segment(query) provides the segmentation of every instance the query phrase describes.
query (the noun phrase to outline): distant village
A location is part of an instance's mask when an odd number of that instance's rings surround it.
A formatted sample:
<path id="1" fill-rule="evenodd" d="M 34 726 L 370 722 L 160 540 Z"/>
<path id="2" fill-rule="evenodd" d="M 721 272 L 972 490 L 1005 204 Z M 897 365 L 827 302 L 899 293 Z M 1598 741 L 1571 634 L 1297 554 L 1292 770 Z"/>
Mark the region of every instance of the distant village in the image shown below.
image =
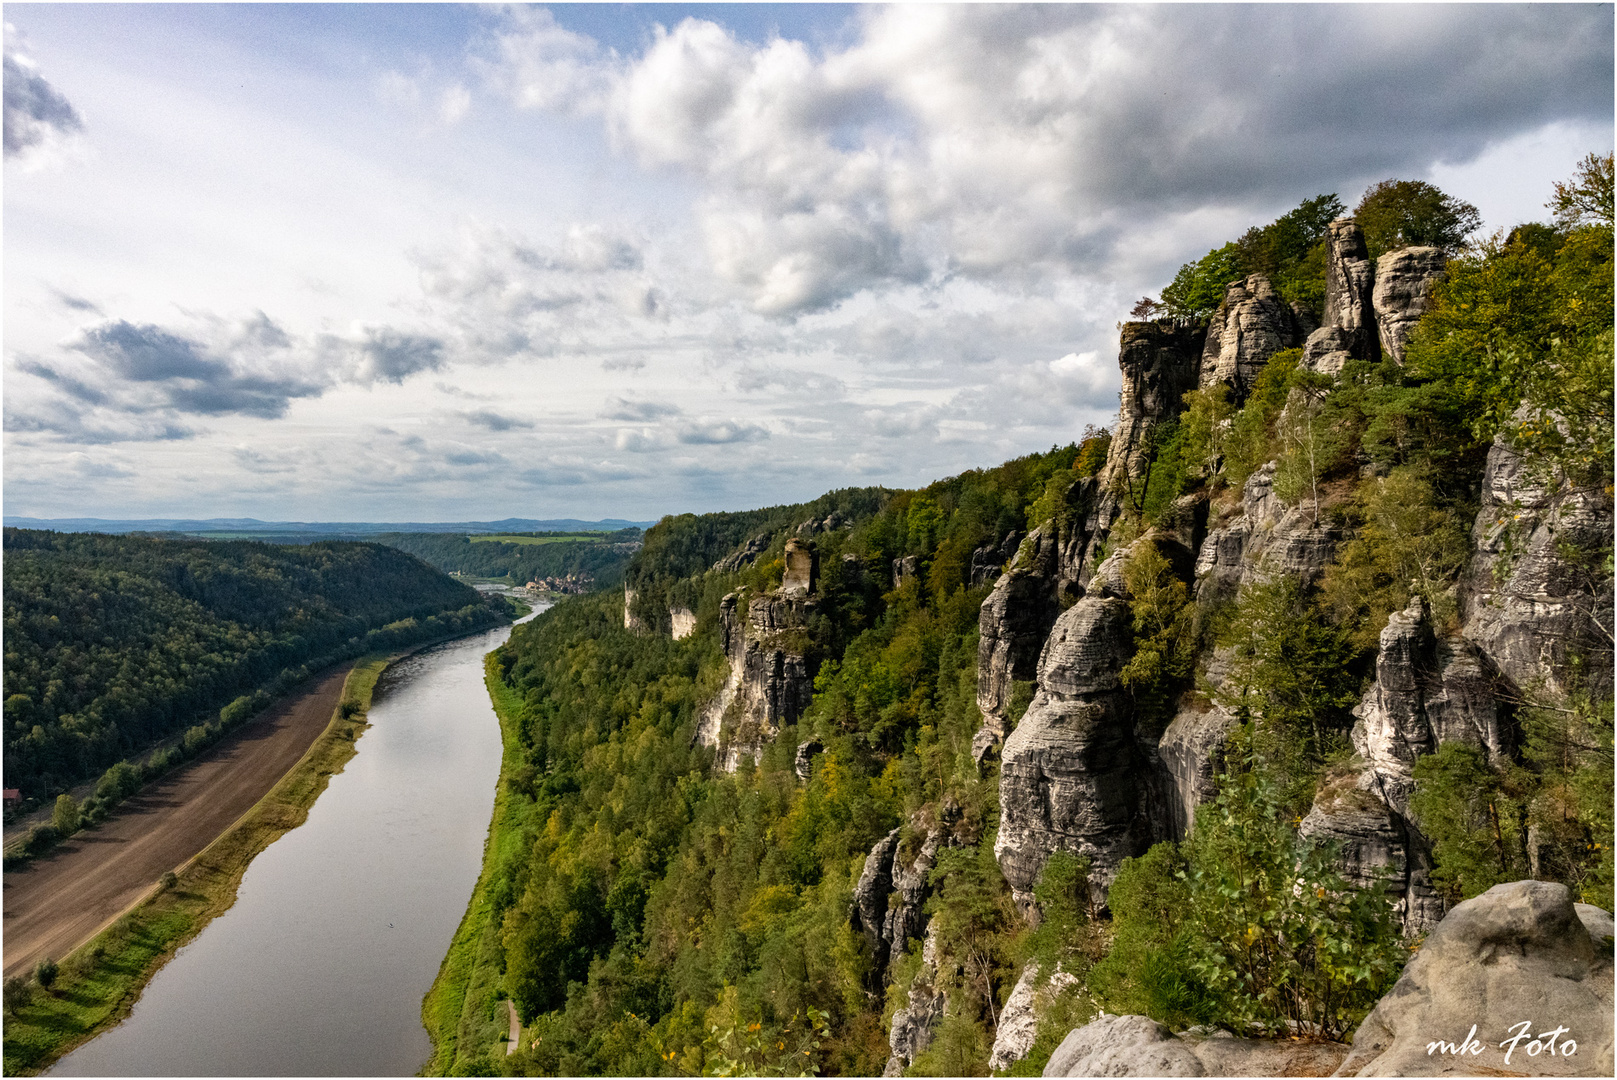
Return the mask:
<path id="1" fill-rule="evenodd" d="M 524 591 L 536 595 L 560 594 L 581 595 L 590 592 L 594 586 L 594 577 L 587 573 L 571 573 L 564 576 L 556 576 L 532 579 L 522 586 L 513 586 L 513 591 Z M 459 579 L 487 582 L 491 580 L 460 571 L 452 571 L 449 576 Z"/>

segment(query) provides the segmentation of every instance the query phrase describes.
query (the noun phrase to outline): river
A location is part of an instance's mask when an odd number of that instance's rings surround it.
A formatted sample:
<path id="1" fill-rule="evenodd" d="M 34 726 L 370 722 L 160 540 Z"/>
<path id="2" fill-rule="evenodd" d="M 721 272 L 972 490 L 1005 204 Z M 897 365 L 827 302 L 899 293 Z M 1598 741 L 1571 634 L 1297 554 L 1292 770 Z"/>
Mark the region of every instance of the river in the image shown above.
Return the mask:
<path id="1" fill-rule="evenodd" d="M 305 824 L 276 841 L 250 864 L 236 902 L 156 974 L 125 1021 L 62 1059 L 50 1076 L 406 1076 L 415 1074 L 430 1057 L 431 1045 L 420 1018 L 421 1006 L 469 900 L 479 871 L 501 760 L 501 734 L 483 682 L 483 656 L 510 636 L 504 627 L 426 649 L 391 666 L 379 681 L 356 755 L 316 801 Z"/>

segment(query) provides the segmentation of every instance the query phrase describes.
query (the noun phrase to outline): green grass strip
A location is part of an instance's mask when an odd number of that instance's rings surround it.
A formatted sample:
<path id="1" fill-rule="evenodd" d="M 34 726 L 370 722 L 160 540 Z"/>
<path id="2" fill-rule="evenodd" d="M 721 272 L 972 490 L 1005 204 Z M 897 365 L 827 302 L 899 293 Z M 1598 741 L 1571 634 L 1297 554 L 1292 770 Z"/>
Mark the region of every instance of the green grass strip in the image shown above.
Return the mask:
<path id="1" fill-rule="evenodd" d="M 536 807 L 530 800 L 511 794 L 504 779 L 523 762 L 516 729 L 522 701 L 501 679 L 493 653 L 485 661 L 485 681 L 501 728 L 503 749 L 500 775 L 479 880 L 438 975 L 423 1002 L 423 1021 L 434 1044 L 434 1054 L 422 1072 L 428 1076 L 473 1075 L 486 1072 L 494 1064 L 489 1055 L 504 1055 L 502 1038 L 508 1031 L 508 1018 L 499 1003 L 504 1000 L 500 927 L 489 896 L 499 867 L 521 852 L 524 834 Z"/>
<path id="2" fill-rule="evenodd" d="M 243 874 L 253 858 L 286 832 L 302 824 L 318 796 L 355 753 L 354 742 L 367 725 L 365 718 L 377 678 L 397 654 L 372 654 L 355 663 L 329 725 L 300 760 L 258 803 L 178 872 L 176 884 L 165 890 L 159 884 L 146 898 L 62 962 L 56 983 L 48 992 L 36 988 L 30 1000 L 4 1019 L 4 1074 L 29 1075 L 43 1071 L 63 1055 L 125 1018 L 148 982 L 173 954 L 234 903 Z M 345 720 L 342 706 L 351 703 L 358 708 Z"/>

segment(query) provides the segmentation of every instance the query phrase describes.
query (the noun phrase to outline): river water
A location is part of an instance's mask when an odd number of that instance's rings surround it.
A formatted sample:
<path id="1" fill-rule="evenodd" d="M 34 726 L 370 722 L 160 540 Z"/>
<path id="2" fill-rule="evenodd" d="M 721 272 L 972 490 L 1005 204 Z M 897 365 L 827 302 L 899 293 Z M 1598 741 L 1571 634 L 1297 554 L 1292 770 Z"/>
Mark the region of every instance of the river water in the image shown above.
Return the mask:
<path id="1" fill-rule="evenodd" d="M 509 637 L 505 627 L 430 648 L 390 667 L 379 682 L 356 755 L 316 801 L 305 824 L 276 841 L 253 861 L 243 879 L 237 901 L 159 971 L 123 1023 L 62 1059 L 51 1076 L 410 1076 L 430 1057 L 431 1045 L 420 1018 L 422 1004 L 467 905 L 480 868 L 502 753 L 499 727 L 483 683 L 483 656 Z"/>

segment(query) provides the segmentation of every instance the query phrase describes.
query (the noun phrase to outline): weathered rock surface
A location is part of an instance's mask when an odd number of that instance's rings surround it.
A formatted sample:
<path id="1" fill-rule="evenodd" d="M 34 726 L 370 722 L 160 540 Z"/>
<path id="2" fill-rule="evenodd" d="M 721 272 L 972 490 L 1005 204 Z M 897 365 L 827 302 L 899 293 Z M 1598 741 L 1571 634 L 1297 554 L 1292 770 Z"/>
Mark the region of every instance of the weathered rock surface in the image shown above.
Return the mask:
<path id="1" fill-rule="evenodd" d="M 1304 369 L 1334 376 L 1339 375 L 1345 365 L 1352 357 L 1350 351 L 1351 339 L 1349 334 L 1340 327 L 1326 326 L 1314 330 L 1305 341 L 1300 366 Z"/>
<path id="2" fill-rule="evenodd" d="M 1215 524 L 1211 523 L 1199 550 L 1195 566 L 1197 604 L 1205 609 L 1236 599 L 1242 585 L 1273 580 L 1277 577 L 1294 577 L 1306 586 L 1318 583 L 1335 552 L 1337 537 L 1326 524 L 1316 520 L 1310 503 L 1288 507 L 1273 491 L 1276 463 L 1271 462 L 1254 471 L 1244 484 L 1239 512 Z"/>
<path id="3" fill-rule="evenodd" d="M 712 569 L 722 572 L 733 572 L 756 561 L 757 557 L 768 549 L 770 542 L 770 535 L 765 533 L 748 540 L 741 548 L 716 562 Z"/>
<path id="4" fill-rule="evenodd" d="M 1322 326 L 1340 328 L 1344 333 L 1348 352 L 1354 359 L 1373 360 L 1379 358 L 1379 337 L 1376 325 L 1373 297 L 1375 268 L 1370 262 L 1362 230 L 1354 219 L 1344 218 L 1330 223 L 1326 246 L 1326 284 L 1325 309 Z"/>
<path id="5" fill-rule="evenodd" d="M 1081 985 L 1081 980 L 1058 967 L 1042 986 L 1038 985 L 1041 967 L 1031 961 L 1024 969 L 998 1016 L 998 1028 L 989 1061 L 989 1071 L 1003 1071 L 1026 1056 L 1035 1042 L 1040 1016 L 1063 990 Z"/>
<path id="6" fill-rule="evenodd" d="M 831 532 L 843 527 L 846 523 L 840 512 L 833 511 L 823 520 L 810 519 L 799 524 L 794 531 L 798 537 L 808 538 L 818 534 Z"/>
<path id="7" fill-rule="evenodd" d="M 1148 322 L 1124 323 L 1120 338 L 1119 366 L 1122 374 L 1119 414 L 1101 481 L 1103 488 L 1110 485 L 1114 477 L 1144 475 L 1149 445 L 1149 432 L 1155 425 L 1178 414 L 1183 408 L 1183 394 L 1196 388 L 1202 335 L 1197 328 L 1177 328 L 1164 324 Z"/>
<path id="8" fill-rule="evenodd" d="M 1045 639 L 1060 610 L 1053 591 L 1057 568 L 1057 545 L 1038 528 L 1023 541 L 1015 565 L 1000 577 L 979 611 L 979 639 L 977 701 L 985 723 L 974 742 L 974 752 L 979 763 L 1004 737 L 1010 729 L 1008 714 L 1016 680 L 1033 680 Z"/>
<path id="9" fill-rule="evenodd" d="M 637 592 L 625 583 L 624 592 L 624 628 L 631 630 L 643 630 L 644 626 L 638 618 L 633 613 L 632 607 L 637 596 Z"/>
<path id="10" fill-rule="evenodd" d="M 878 984 L 890 964 L 904 953 L 910 939 L 921 937 L 929 920 L 924 908 L 930 893 L 927 877 L 936 861 L 937 851 L 948 835 L 943 828 L 933 827 L 921 837 L 919 848 L 911 858 L 905 858 L 900 840 L 901 830 L 896 828 L 874 846 L 867 858 L 859 881 L 854 890 L 854 929 L 864 934 L 871 949 Z"/>
<path id="11" fill-rule="evenodd" d="M 936 1027 L 945 1014 L 948 1001 L 946 990 L 940 986 L 939 958 L 935 931 L 930 931 L 923 946 L 922 965 L 908 987 L 906 1005 L 894 1013 L 889 1036 L 890 1056 L 882 1076 L 902 1076 L 905 1070 L 932 1042 Z"/>
<path id="12" fill-rule="evenodd" d="M 800 780 L 807 781 L 810 777 L 812 769 L 812 758 L 824 750 L 823 744 L 816 740 L 808 740 L 799 744 L 794 760 L 794 773 Z"/>
<path id="13" fill-rule="evenodd" d="M 1602 489 L 1552 490 L 1500 436 L 1488 453 L 1482 488 L 1482 501 L 1472 534 L 1473 555 L 1462 597 L 1464 636 L 1480 649 L 1490 666 L 1511 681 L 1518 696 L 1530 699 L 1564 695 L 1571 687 L 1567 679 L 1575 654 L 1584 657 L 1583 669 L 1596 692 L 1611 692 L 1612 593 L 1608 574 L 1567 555 L 1609 547 L 1613 528 L 1612 497 Z"/>
<path id="14" fill-rule="evenodd" d="M 1613 973 L 1611 945 L 1596 941 L 1564 885 L 1535 881 L 1520 881 L 1497 886 L 1452 910 L 1435 928 L 1394 986 L 1365 1019 L 1354 1036 L 1351 1053 L 1335 1076 L 1416 1076 L 1450 1074 L 1609 1076 L 1613 1073 Z M 1610 915 L 1596 908 L 1589 916 L 1599 934 L 1610 927 Z M 1554 1053 L 1549 1049 L 1548 1034 L 1558 1028 Z M 1513 1047 L 1509 1042 L 1517 1033 L 1526 1033 Z"/>
<path id="15" fill-rule="evenodd" d="M 783 595 L 805 595 L 814 591 L 818 580 L 818 553 L 815 545 L 792 538 L 785 543 L 783 580 L 780 590 Z"/>
<path id="16" fill-rule="evenodd" d="M 998 544 L 986 544 L 973 551 L 970 569 L 970 584 L 977 585 L 996 581 L 1005 565 L 1015 558 L 1023 536 L 1021 532 L 1013 530 Z"/>
<path id="17" fill-rule="evenodd" d="M 1416 323 L 1430 306 L 1430 290 L 1443 278 L 1447 259 L 1442 250 L 1434 247 L 1410 247 L 1383 254 L 1376 262 L 1372 295 L 1372 304 L 1377 322 L 1380 346 L 1383 352 L 1403 364 L 1405 344 Z"/>
<path id="18" fill-rule="evenodd" d="M 1074 1030 L 1052 1056 L 1043 1074 L 1047 1077 L 1197 1076 L 1326 1076 L 1341 1063 L 1349 1050 L 1344 1044 L 1242 1039 L 1225 1033 L 1173 1035 L 1168 1029 L 1144 1016 L 1102 1016 L 1088 1025 Z"/>
<path id="19" fill-rule="evenodd" d="M 695 615 L 689 608 L 670 608 L 669 613 L 672 637 L 677 640 L 687 637 L 694 632 L 697 620 Z"/>
<path id="20" fill-rule="evenodd" d="M 817 599 L 801 590 L 782 590 L 751 598 L 743 616 L 738 610 L 739 594 L 728 594 L 720 603 L 720 642 L 729 663 L 729 674 L 717 697 L 704 709 L 697 723 L 696 742 L 719 749 L 720 766 L 732 773 L 744 758 L 756 761 L 765 745 L 774 739 L 783 725 L 795 723 L 812 699 L 813 676 L 807 656 L 807 623 L 817 609 Z"/>
<path id="21" fill-rule="evenodd" d="M 1163 838 L 1179 840 L 1187 836 L 1194 821 L 1196 809 L 1216 795 L 1215 775 L 1223 768 L 1223 747 L 1230 732 L 1237 723 L 1237 718 L 1220 706 L 1203 707 L 1194 705 L 1179 710 L 1156 746 L 1157 758 L 1166 777 L 1164 805 L 1157 831 Z"/>
<path id="22" fill-rule="evenodd" d="M 1114 597 L 1086 596 L 1057 619 L 1038 662 L 1039 688 L 1027 712 L 1004 746 L 1000 780 L 1001 821 L 994 852 L 1019 904 L 1031 911 L 1033 885 L 1050 853 L 1061 849 L 1089 857 L 1092 889 L 1101 902 L 1121 860 L 1141 852 L 1150 832 L 1141 815 L 1141 766 L 1128 698 L 1117 679 L 1132 650 L 1131 615 L 1128 603 Z"/>
<path id="23" fill-rule="evenodd" d="M 1244 401 L 1256 376 L 1274 353 L 1301 345 L 1307 334 L 1295 311 L 1281 299 L 1266 275 L 1252 274 L 1243 281 L 1230 284 L 1209 325 L 1200 365 L 1199 386 L 1206 387 L 1222 382 L 1230 387 L 1234 402 Z"/>
<path id="24" fill-rule="evenodd" d="M 907 581 L 917 579 L 919 575 L 919 560 L 917 556 L 911 555 L 895 558 L 892 562 L 892 575 L 893 587 L 896 589 L 900 587 Z"/>

